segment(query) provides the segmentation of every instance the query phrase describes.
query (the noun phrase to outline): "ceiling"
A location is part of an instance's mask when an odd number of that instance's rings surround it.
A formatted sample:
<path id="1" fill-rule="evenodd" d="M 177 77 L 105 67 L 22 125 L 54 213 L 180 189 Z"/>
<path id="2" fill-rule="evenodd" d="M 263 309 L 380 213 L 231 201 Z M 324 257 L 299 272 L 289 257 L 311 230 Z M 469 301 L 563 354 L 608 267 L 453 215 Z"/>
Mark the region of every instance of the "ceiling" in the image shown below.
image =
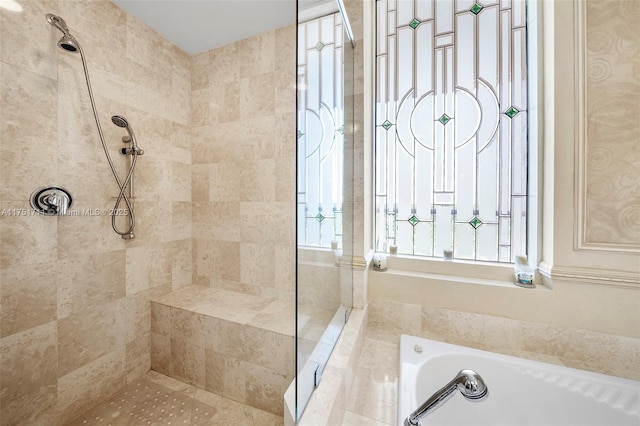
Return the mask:
<path id="1" fill-rule="evenodd" d="M 174 44 L 190 54 L 196 54 L 262 33 L 294 23 L 296 19 L 296 0 L 112 0 L 119 6 L 148 25 Z M 301 9 L 307 9 L 328 0 L 299 0 Z"/>

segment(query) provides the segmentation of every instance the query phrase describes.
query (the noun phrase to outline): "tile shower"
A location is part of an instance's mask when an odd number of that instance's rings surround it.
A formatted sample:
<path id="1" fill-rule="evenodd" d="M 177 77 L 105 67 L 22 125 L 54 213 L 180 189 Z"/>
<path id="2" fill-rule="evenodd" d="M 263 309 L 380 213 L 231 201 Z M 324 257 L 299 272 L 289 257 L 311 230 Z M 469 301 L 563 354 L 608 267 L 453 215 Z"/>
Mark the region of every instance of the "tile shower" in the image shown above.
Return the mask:
<path id="1" fill-rule="evenodd" d="M 170 293 L 193 284 L 264 301 L 293 323 L 295 264 L 295 26 L 286 27 L 191 57 L 109 1 L 34 0 L 21 2 L 24 10 L 18 13 L 0 9 L 0 197 L 2 209 L 29 209 L 28 198 L 34 189 L 51 183 L 66 187 L 74 196 L 76 209 L 110 209 L 118 190 L 103 159 L 88 100 L 80 60 L 55 46 L 59 35 L 43 18 L 47 12 L 64 17 L 85 50 L 105 136 L 120 173 L 124 170 L 116 151 L 123 131 L 109 123 L 111 115 L 122 114 L 132 123 L 145 153 L 136 167 L 136 239 L 126 242 L 113 233 L 108 216 L 49 217 L 0 214 L 0 424 L 64 424 L 78 417 L 88 409 L 128 385 L 136 386 L 152 366 L 152 341 L 160 335 L 152 324 L 151 300 L 160 300 Z M 244 402 L 266 407 L 272 396 L 271 388 L 291 379 L 294 369 L 292 361 L 289 370 L 284 365 L 264 376 L 264 386 L 237 382 L 233 385 L 244 392 Z M 254 416 L 269 416 L 258 409 Z M 184 359 L 195 360 L 192 352 Z"/>

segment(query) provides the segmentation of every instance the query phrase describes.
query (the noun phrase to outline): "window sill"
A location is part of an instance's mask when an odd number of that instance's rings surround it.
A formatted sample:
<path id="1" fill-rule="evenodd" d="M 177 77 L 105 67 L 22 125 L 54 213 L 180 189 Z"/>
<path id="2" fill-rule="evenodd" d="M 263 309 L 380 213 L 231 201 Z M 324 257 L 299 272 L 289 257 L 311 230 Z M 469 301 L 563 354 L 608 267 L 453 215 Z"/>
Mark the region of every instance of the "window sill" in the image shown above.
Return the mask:
<path id="1" fill-rule="evenodd" d="M 396 255 L 391 256 L 387 255 L 387 261 L 388 269 L 393 270 L 400 270 L 411 274 L 412 273 L 442 276 L 445 279 L 452 280 L 458 280 L 462 278 L 483 281 L 503 281 L 508 282 L 512 279 L 513 273 L 513 265 L 488 262 L 476 262 L 460 260 L 446 260 L 434 258 L 418 258 L 410 256 Z"/>
<path id="2" fill-rule="evenodd" d="M 517 289 L 533 291 L 538 290 L 549 290 L 543 283 L 537 283 L 535 287 L 531 288 L 525 288 L 516 286 L 510 279 L 489 279 L 448 274 L 442 274 L 427 272 L 410 271 L 388 267 L 387 271 L 382 272 L 371 269 L 371 274 L 385 274 L 389 276 L 385 279 L 390 279 L 400 284 L 405 279 L 419 280 L 427 284 L 443 284 L 451 286 L 458 285 L 464 285 L 485 286 Z"/>

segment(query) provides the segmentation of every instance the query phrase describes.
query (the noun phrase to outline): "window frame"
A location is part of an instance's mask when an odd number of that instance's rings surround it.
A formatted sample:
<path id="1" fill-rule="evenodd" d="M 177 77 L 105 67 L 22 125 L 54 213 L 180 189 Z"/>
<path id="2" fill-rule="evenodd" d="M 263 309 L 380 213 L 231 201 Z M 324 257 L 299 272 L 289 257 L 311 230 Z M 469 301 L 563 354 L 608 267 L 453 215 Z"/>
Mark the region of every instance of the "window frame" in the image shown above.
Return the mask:
<path id="1" fill-rule="evenodd" d="M 529 264 L 536 266 L 536 283 L 542 283 L 538 267 L 542 257 L 542 214 L 543 162 L 544 154 L 542 137 L 544 133 L 543 119 L 539 107 L 544 104 L 543 60 L 544 56 L 543 43 L 542 0 L 525 0 L 527 33 L 527 87 L 529 140 L 527 154 L 527 255 Z M 446 260 L 437 257 L 397 254 L 391 255 L 388 250 L 378 251 L 375 243 L 379 224 L 376 209 L 376 157 L 375 153 L 376 135 L 376 99 L 375 82 L 377 81 L 376 48 L 378 42 L 377 21 L 378 6 L 374 5 L 369 25 L 372 36 L 368 49 L 370 58 L 369 62 L 372 69 L 370 86 L 372 91 L 370 102 L 371 119 L 369 124 L 371 139 L 371 197 L 373 201 L 370 206 L 372 215 L 371 232 L 371 240 L 373 244 L 373 250 L 370 257 L 375 253 L 386 255 L 388 269 L 404 271 L 410 274 L 454 276 L 465 282 L 481 277 L 494 281 L 513 281 L 513 263 L 460 259 Z"/>

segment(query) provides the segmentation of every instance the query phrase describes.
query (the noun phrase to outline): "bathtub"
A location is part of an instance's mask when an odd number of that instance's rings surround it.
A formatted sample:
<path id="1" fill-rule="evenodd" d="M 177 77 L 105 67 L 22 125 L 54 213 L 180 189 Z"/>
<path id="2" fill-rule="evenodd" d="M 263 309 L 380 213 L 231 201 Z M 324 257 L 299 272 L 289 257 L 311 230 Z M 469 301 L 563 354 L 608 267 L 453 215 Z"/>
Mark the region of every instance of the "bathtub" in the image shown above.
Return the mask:
<path id="1" fill-rule="evenodd" d="M 402 335 L 400 345 L 400 364 L 398 394 L 398 426 L 404 426 L 404 419 L 434 393 L 453 379 L 461 369 L 475 370 L 484 380 L 488 388 L 488 398 L 479 402 L 473 402 L 466 399 L 456 390 L 451 398 L 438 408 L 421 419 L 422 425 L 506 425 L 510 426 L 531 425 L 599 425 L 603 426 L 626 425 L 640 425 L 640 382 L 468 348 L 406 335 Z"/>

